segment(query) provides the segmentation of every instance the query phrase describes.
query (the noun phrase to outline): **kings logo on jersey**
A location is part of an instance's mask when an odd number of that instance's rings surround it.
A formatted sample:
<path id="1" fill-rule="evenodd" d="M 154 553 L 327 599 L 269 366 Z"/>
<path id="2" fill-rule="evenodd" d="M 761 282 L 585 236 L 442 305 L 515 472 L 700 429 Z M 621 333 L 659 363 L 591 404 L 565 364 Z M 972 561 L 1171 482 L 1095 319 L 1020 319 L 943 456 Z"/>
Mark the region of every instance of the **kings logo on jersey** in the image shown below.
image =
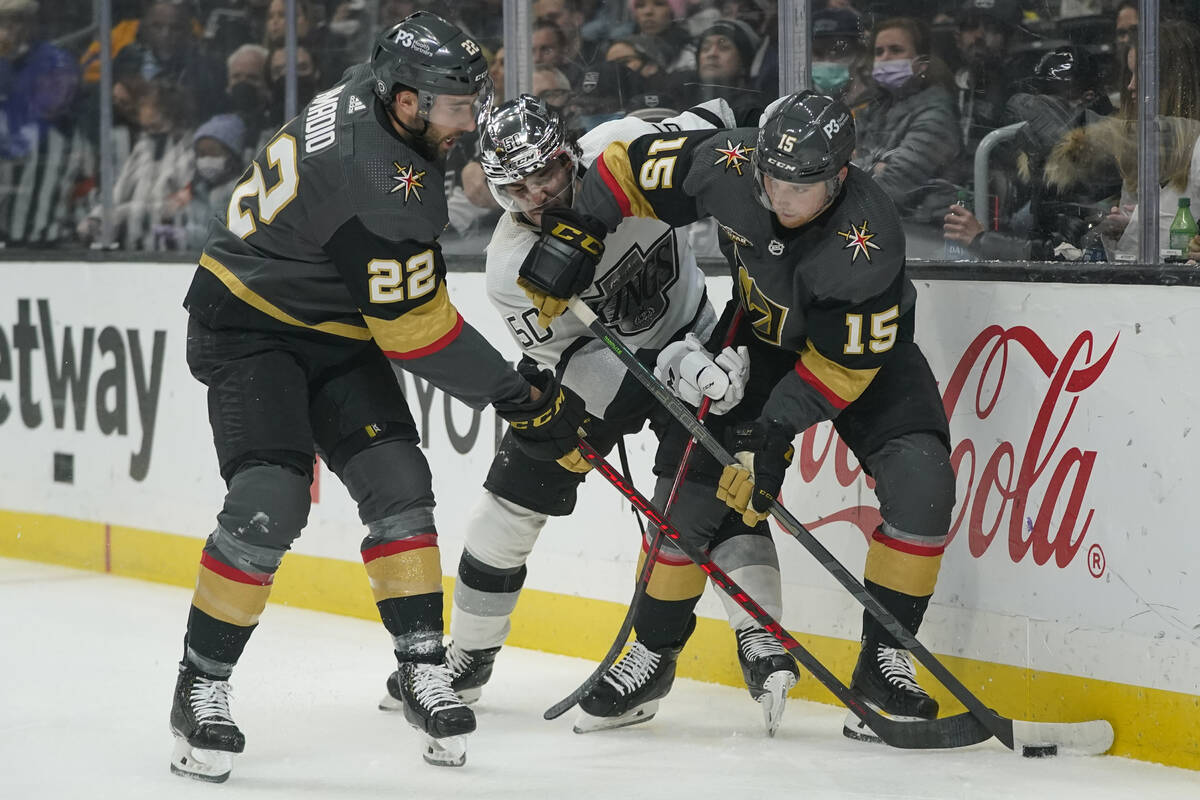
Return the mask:
<path id="1" fill-rule="evenodd" d="M 678 255 L 673 230 L 668 230 L 645 250 L 636 242 L 618 258 L 612 267 L 595 279 L 593 292 L 580 297 L 593 309 L 605 325 L 613 327 L 624 337 L 648 331 L 665 315 L 669 305 L 668 289 L 679 279 Z"/>

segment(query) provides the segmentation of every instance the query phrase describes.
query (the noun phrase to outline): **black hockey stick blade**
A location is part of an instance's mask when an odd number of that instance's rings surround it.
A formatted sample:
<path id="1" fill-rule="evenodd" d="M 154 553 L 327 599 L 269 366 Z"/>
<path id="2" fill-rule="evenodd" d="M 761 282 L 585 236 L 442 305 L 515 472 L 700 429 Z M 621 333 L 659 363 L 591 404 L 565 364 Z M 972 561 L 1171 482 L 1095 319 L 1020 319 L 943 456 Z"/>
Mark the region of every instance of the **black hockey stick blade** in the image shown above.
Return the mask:
<path id="1" fill-rule="evenodd" d="M 772 503 L 771 512 L 781 527 L 794 538 L 890 633 L 960 702 L 975 719 L 1008 748 L 1016 750 L 1013 721 L 988 708 L 900 623 L 783 505 L 776 500 Z M 605 327 L 593 311 L 577 297 L 572 297 L 568 308 L 622 361 L 626 368 L 703 447 L 722 464 L 729 465 L 736 462 L 703 424 L 697 422 L 685 405 L 628 351 L 620 337 Z M 1050 730 L 1039 725 L 1084 726 L 1088 731 L 1112 727 L 1105 720 L 1081 723 L 1027 723 L 1049 737 Z M 1069 728 L 1061 727 L 1054 729 L 1061 738 Z"/>

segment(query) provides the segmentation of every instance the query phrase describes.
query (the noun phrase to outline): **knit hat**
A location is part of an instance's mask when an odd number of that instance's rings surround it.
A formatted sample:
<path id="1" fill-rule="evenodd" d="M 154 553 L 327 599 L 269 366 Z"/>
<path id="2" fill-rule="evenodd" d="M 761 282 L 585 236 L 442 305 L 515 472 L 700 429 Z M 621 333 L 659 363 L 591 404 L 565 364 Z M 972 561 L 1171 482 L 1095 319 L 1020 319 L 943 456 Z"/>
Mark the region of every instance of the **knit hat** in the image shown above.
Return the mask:
<path id="1" fill-rule="evenodd" d="M 698 46 L 701 46 L 707 37 L 715 35 L 725 36 L 733 43 L 739 52 L 743 67 L 749 69 L 757 52 L 760 43 L 760 39 L 750 26 L 741 20 L 727 19 L 719 19 L 703 32 L 698 39 Z"/>
<path id="2" fill-rule="evenodd" d="M 193 145 L 203 138 L 211 138 L 219 142 L 230 150 L 236 156 L 242 156 L 246 131 L 245 123 L 237 114 L 221 114 L 212 117 L 202 124 L 196 131 L 193 137 Z"/>

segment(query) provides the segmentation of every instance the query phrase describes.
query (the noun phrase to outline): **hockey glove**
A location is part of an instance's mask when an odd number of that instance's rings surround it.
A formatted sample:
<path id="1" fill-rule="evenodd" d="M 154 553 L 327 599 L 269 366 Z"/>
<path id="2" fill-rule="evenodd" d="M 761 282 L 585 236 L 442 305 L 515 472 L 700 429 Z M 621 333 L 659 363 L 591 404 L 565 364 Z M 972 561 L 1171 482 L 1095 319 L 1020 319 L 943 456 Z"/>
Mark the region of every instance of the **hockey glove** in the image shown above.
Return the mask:
<path id="1" fill-rule="evenodd" d="M 603 225 L 593 218 L 582 215 L 569 208 L 547 210 L 542 216 L 542 233 L 525 258 L 519 270 L 518 283 L 539 313 L 538 325 L 547 329 L 554 318 L 566 311 L 568 299 L 587 288 L 593 281 L 595 269 L 603 254 L 605 231 Z"/>
<path id="2" fill-rule="evenodd" d="M 654 375 L 683 401 L 693 406 L 699 406 L 704 395 L 711 398 L 710 412 L 717 415 L 726 413 L 740 402 L 744 395 L 749 366 L 748 350 L 745 346 L 735 349 L 727 347 L 714 358 L 702 345 L 694 333 L 688 333 L 683 340 L 670 343 L 659 354 Z"/>
<path id="3" fill-rule="evenodd" d="M 544 370 L 532 377 L 531 383 L 542 392 L 539 399 L 520 403 L 496 403 L 495 407 L 498 414 L 510 424 L 516 443 L 530 457 L 540 460 L 558 460 L 570 455 L 577 447 L 580 436 L 586 435 L 585 427 L 590 421 L 582 399 L 567 387 L 561 386 L 549 370 Z"/>
<path id="4" fill-rule="evenodd" d="M 787 468 L 791 463 L 794 452 L 792 441 L 795 434 L 787 427 L 773 420 L 740 423 L 732 429 L 730 446 L 739 464 L 726 466 L 719 481 L 717 497 L 742 515 L 743 523 L 752 528 L 768 516 L 770 508 L 781 488 Z"/>

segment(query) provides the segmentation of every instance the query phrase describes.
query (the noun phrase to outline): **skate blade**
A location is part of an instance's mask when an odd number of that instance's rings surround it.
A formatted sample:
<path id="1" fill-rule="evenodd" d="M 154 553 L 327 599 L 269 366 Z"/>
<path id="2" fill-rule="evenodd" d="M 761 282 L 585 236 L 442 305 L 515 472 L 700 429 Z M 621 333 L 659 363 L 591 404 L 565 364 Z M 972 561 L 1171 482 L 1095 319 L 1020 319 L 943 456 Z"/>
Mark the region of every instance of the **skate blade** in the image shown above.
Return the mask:
<path id="1" fill-rule="evenodd" d="M 864 722 L 857 717 L 853 712 L 848 712 L 843 727 L 843 735 L 847 738 L 858 741 L 882 744 L 883 740 Z M 867 706 L 882 716 L 890 720 L 901 722 L 913 722 L 922 721 L 921 717 L 894 715 L 886 713 L 873 703 L 865 702 Z"/>
<path id="2" fill-rule="evenodd" d="M 795 674 L 786 670 L 782 670 L 773 673 L 767 677 L 763 684 L 763 692 L 758 699 L 762 709 L 763 719 L 767 734 L 770 738 L 774 736 L 782 720 L 787 700 L 787 694 L 797 681 Z"/>
<path id="3" fill-rule="evenodd" d="M 573 731 L 578 734 L 582 734 L 625 727 L 650 721 L 655 716 L 658 706 L 658 701 L 654 700 L 643 704 L 620 715 L 611 717 L 599 717 L 581 711 L 573 726 Z"/>
<path id="4" fill-rule="evenodd" d="M 378 704 L 378 709 L 387 712 L 395 712 L 403 710 L 403 702 L 395 698 L 389 693 L 382 697 Z"/>
<path id="5" fill-rule="evenodd" d="M 230 777 L 232 762 L 232 752 L 194 748 L 183 737 L 177 737 L 169 770 L 174 774 L 206 782 L 219 783 L 225 782 Z"/>
<path id="6" fill-rule="evenodd" d="M 423 750 L 422 755 L 426 763 L 436 766 L 459 767 L 464 765 L 466 760 L 466 735 L 454 736 L 437 739 L 422 733 L 421 737 Z"/>

